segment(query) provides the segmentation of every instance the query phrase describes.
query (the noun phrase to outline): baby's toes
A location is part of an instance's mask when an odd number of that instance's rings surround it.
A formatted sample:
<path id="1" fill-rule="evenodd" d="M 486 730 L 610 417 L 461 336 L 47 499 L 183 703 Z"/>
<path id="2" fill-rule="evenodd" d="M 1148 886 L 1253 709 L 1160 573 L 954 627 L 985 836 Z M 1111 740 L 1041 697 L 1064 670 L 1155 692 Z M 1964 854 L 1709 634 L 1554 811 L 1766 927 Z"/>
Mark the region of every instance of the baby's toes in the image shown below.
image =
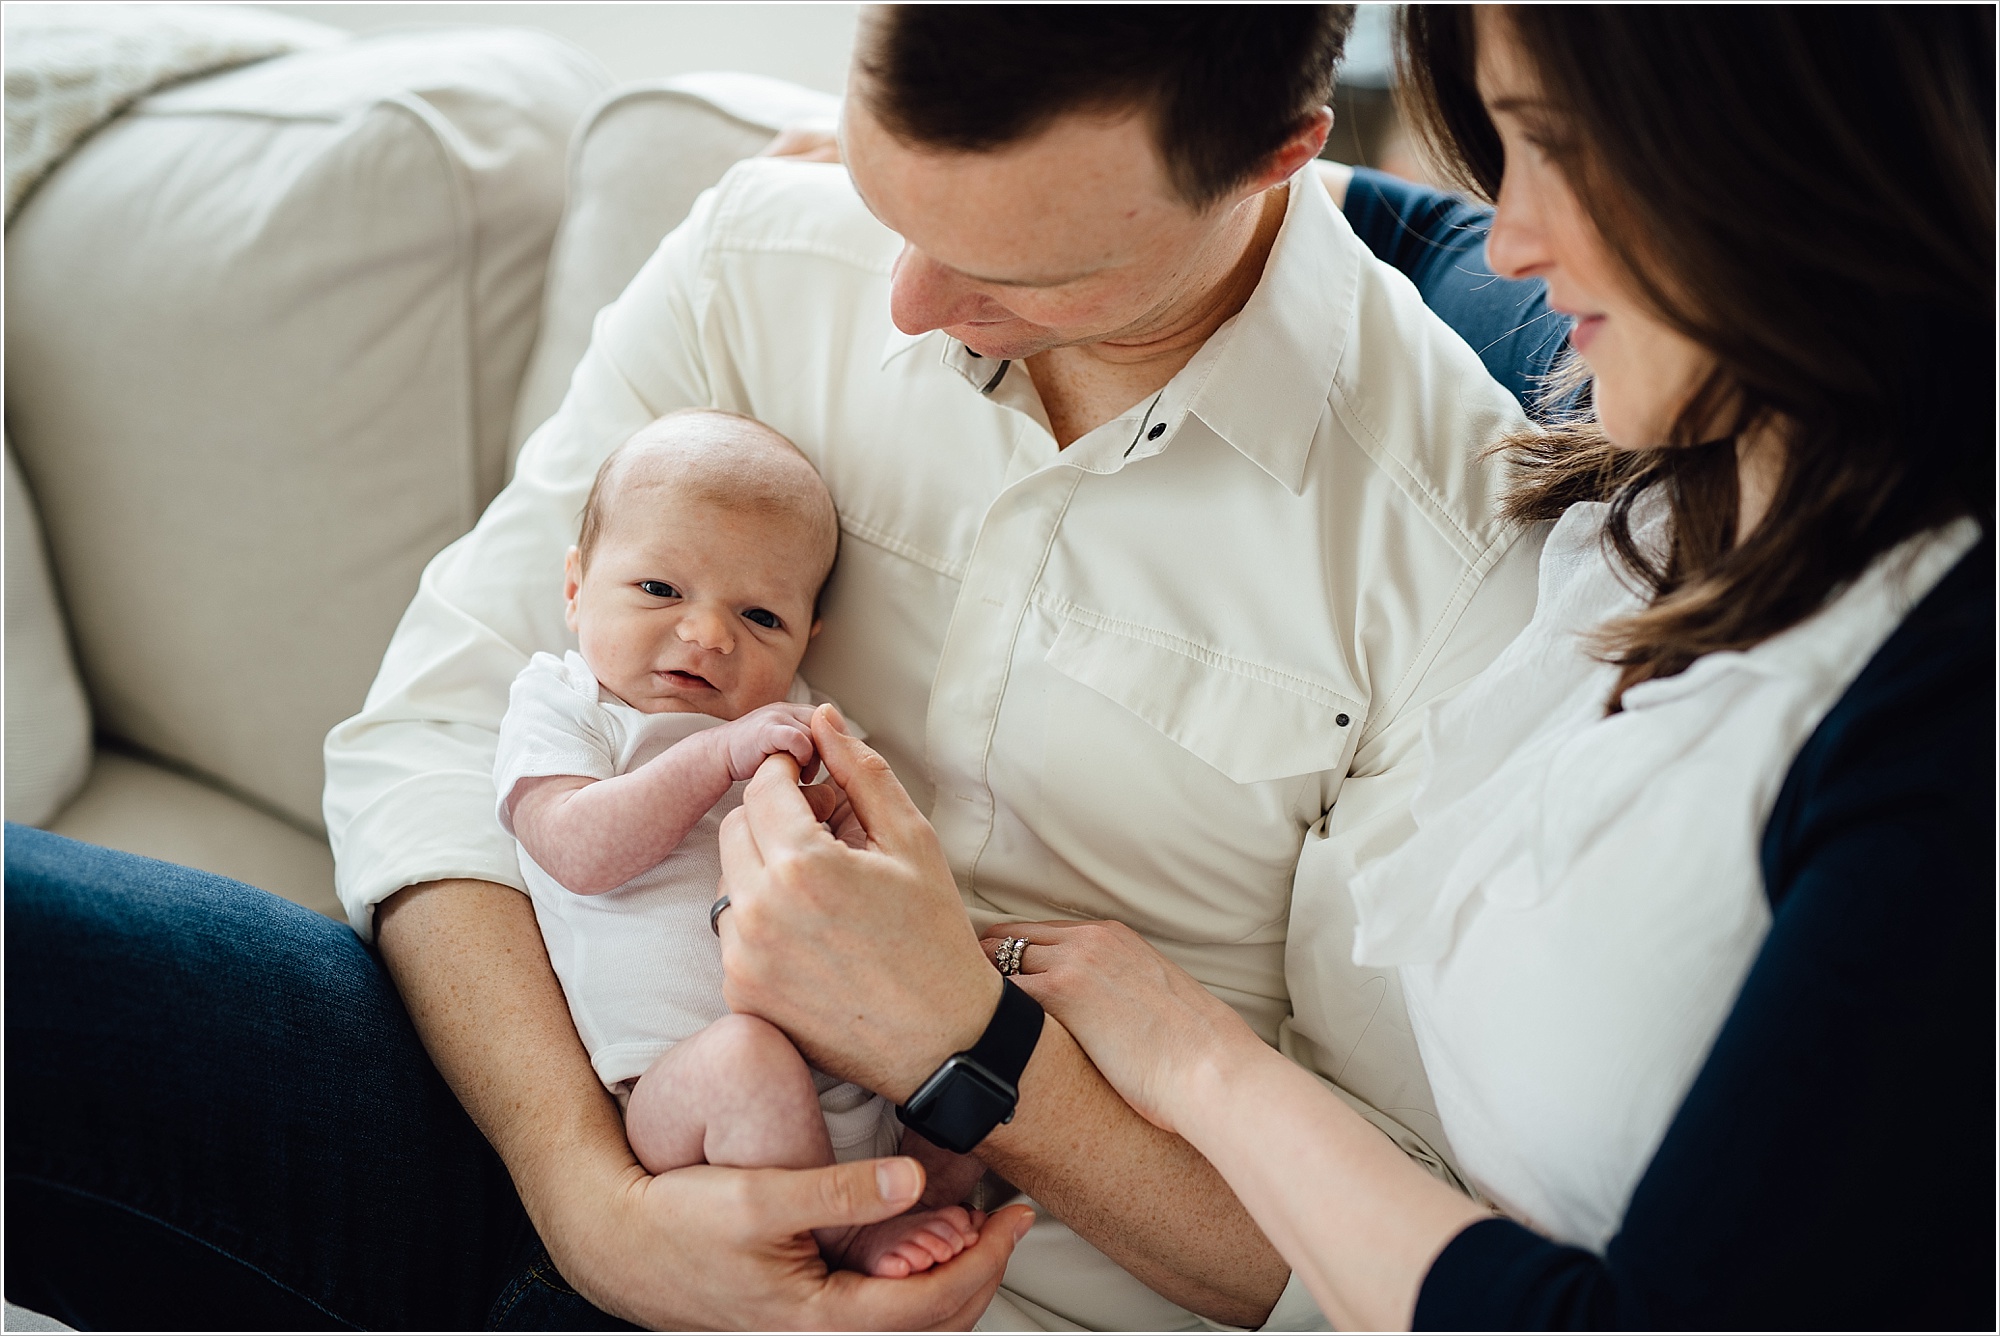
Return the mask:
<path id="1" fill-rule="evenodd" d="M 904 1253 L 904 1249 L 899 1247 L 879 1254 L 867 1264 L 867 1273 L 873 1276 L 883 1278 L 906 1278 L 916 1270 L 928 1268 L 932 1263 L 925 1257 L 921 1267 L 915 1267 Z"/>
<path id="2" fill-rule="evenodd" d="M 925 1271 L 954 1254 L 947 1252 L 940 1254 L 935 1238 L 927 1234 L 919 1234 L 896 1245 L 891 1254 L 902 1260 L 906 1267 L 905 1275 Z"/>

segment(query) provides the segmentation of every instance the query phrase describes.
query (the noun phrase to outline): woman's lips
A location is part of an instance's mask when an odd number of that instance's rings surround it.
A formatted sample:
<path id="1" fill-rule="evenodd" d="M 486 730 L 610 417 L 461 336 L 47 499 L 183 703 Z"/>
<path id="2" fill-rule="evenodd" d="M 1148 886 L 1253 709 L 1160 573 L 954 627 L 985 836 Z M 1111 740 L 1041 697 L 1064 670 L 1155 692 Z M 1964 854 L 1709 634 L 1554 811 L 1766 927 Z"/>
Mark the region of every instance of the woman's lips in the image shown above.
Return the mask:
<path id="1" fill-rule="evenodd" d="M 1604 324 L 1606 317 L 1599 315 L 1577 316 L 1569 335 L 1569 340 L 1574 348 L 1580 353 L 1586 352 L 1590 343 L 1594 341 Z"/>

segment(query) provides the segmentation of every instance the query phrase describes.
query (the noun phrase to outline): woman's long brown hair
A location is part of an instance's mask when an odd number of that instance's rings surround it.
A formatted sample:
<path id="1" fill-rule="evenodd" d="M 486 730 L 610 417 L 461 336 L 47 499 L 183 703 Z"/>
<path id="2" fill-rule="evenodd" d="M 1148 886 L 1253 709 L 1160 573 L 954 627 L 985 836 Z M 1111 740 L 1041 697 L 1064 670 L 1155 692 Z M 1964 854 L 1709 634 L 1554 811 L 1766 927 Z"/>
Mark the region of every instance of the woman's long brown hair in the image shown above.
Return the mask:
<path id="1" fill-rule="evenodd" d="M 1920 531 L 1969 514 L 1991 534 L 1994 487 L 1994 11 L 1991 7 L 1511 6 L 1501 11 L 1561 130 L 1553 155 L 1610 248 L 1660 317 L 1713 353 L 1715 369 L 1680 411 L 1666 450 L 1618 450 L 1587 420 L 1509 443 L 1515 516 L 1548 520 L 1579 500 L 1609 501 L 1608 544 L 1652 597 L 1647 609 L 1606 629 L 1600 647 L 1623 671 L 1610 708 L 1637 682 L 1678 673 L 1705 653 L 1749 647 L 1805 619 L 1882 553 Z M 1477 35 L 1470 7 L 1408 5 L 1401 21 L 1401 99 L 1419 138 L 1465 188 L 1497 197 L 1505 157 L 1475 86 Z M 1785 457 L 1770 511 L 1738 544 L 1735 437 L 1760 424 L 1776 428 Z M 1628 525 L 1634 503 L 1657 488 L 1671 509 L 1672 543 L 1663 559 L 1639 550 Z"/>

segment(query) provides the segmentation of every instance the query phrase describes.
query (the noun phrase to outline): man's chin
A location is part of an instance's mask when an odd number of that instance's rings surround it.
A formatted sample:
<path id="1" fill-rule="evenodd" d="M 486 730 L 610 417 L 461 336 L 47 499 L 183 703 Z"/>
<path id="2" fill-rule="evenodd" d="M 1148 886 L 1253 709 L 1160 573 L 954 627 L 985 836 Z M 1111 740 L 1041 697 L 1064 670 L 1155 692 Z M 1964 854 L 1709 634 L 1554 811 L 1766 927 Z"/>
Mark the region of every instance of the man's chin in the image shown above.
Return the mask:
<path id="1" fill-rule="evenodd" d="M 1065 341 L 1051 331 L 1012 323 L 1004 325 L 985 325 L 971 324 L 954 327 L 945 327 L 944 332 L 981 357 L 1000 360 L 1023 360 L 1062 345 Z"/>

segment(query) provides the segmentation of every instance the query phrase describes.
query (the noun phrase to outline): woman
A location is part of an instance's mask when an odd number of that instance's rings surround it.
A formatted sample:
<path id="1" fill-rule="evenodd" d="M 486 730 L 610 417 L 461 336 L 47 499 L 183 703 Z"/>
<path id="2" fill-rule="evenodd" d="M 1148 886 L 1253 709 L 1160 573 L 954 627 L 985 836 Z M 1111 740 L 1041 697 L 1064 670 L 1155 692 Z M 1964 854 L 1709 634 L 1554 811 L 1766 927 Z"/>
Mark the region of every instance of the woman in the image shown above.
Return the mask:
<path id="1" fill-rule="evenodd" d="M 1023 985 L 1063 1022 L 1132 1105 L 1209 1156 L 1338 1326 L 1979 1327 L 1992 1325 L 1993 556 L 1993 18 L 1990 10 L 1415 8 L 1405 21 L 1406 86 L 1433 148 L 1497 205 L 1487 256 L 1505 279 L 1543 278 L 1592 383 L 1595 417 L 1516 443 L 1518 517 L 1551 522 L 1535 624 L 1430 725 L 1431 759 L 1412 842 L 1357 884 L 1357 961 L 1397 964 L 1441 1114 L 1461 1168 L 1504 1218 L 1427 1177 L 1186 975 L 1117 925 L 1016 925 Z"/>

